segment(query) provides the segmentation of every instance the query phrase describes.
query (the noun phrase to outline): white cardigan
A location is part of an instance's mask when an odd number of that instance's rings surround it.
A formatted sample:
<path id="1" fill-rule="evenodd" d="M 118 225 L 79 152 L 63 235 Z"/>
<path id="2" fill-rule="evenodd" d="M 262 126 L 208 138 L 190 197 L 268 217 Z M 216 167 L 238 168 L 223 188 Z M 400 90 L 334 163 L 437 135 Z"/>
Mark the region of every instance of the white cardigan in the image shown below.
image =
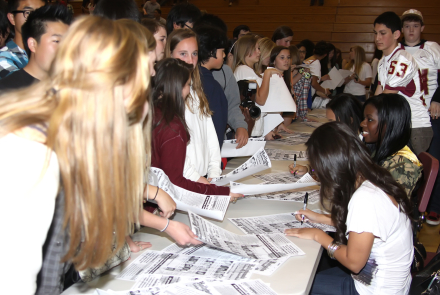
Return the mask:
<path id="1" fill-rule="evenodd" d="M 202 176 L 208 175 L 208 178 L 213 178 L 221 175 L 221 160 L 220 149 L 215 129 L 211 116 L 201 116 L 199 112 L 199 106 L 200 102 L 198 97 L 191 87 L 191 91 L 190 93 L 193 98 L 191 108 L 193 112 L 190 111 L 186 105 L 185 110 L 185 120 L 189 129 L 190 137 L 190 141 L 187 147 L 183 176 L 193 181 L 197 181 Z"/>

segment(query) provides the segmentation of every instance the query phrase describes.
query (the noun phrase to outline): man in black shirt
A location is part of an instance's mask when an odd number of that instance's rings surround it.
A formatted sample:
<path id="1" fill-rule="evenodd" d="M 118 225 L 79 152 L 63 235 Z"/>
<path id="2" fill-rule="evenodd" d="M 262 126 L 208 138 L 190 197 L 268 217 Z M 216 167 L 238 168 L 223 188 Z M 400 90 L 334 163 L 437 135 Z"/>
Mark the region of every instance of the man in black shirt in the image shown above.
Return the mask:
<path id="1" fill-rule="evenodd" d="M 72 17 L 66 6 L 61 5 L 48 5 L 40 8 L 31 13 L 28 17 L 27 21 L 23 24 L 22 29 L 23 44 L 27 53 L 30 58 L 28 63 L 24 68 L 14 72 L 6 77 L 0 80 L 0 91 L 11 90 L 26 87 L 47 77 L 49 69 L 57 51 L 58 45 L 69 26 L 72 20 Z"/>

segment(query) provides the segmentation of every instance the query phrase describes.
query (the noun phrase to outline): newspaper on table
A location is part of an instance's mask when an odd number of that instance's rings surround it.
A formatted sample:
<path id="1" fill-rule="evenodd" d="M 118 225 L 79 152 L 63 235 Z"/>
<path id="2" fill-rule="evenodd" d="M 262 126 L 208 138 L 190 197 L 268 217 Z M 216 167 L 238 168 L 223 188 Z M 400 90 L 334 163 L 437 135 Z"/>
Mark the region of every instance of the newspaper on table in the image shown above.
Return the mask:
<path id="1" fill-rule="evenodd" d="M 120 273 L 116 278 L 118 279 L 135 281 L 153 274 L 160 275 L 193 277 L 203 279 L 234 280 L 247 279 L 251 274 L 257 265 L 244 261 L 221 260 L 214 258 L 210 258 L 176 254 L 157 251 L 147 251 L 139 256 Z"/>
<path id="2" fill-rule="evenodd" d="M 236 139 L 230 140 L 224 140 L 223 145 L 221 151 L 221 156 L 226 158 L 233 157 L 253 156 L 260 148 L 264 148 L 266 144 L 264 137 L 259 138 L 249 138 L 246 145 L 238 149 L 237 148 L 238 143 L 237 143 Z"/>
<path id="3" fill-rule="evenodd" d="M 283 137 L 279 139 L 273 141 L 272 143 L 279 143 L 291 145 L 297 145 L 306 143 L 309 138 L 310 138 L 311 134 L 309 133 L 299 133 L 296 132 L 292 134 L 283 135 Z"/>
<path id="4" fill-rule="evenodd" d="M 212 247 L 218 248 L 228 252 L 236 254 L 245 257 L 255 259 L 275 259 L 287 256 L 291 256 L 304 255 L 304 252 L 282 234 L 258 235 L 238 235 L 228 231 L 207 221 L 199 216 L 191 212 L 189 212 L 191 227 L 192 231 L 197 235 L 199 240 Z"/>
<path id="5" fill-rule="evenodd" d="M 304 121 L 306 122 L 301 122 L 301 124 L 304 124 L 310 127 L 315 128 L 319 127 L 325 123 L 321 122 L 314 122 Z"/>
<path id="6" fill-rule="evenodd" d="M 294 159 L 295 153 L 297 156 L 297 160 L 301 159 L 302 160 L 307 160 L 308 158 L 307 151 L 293 151 L 289 150 L 273 149 L 267 149 L 265 150 L 270 160 L 284 160 L 293 161 Z"/>
<path id="7" fill-rule="evenodd" d="M 249 217 L 235 218 L 229 218 L 230 221 L 239 228 L 246 234 L 257 234 L 280 233 L 284 233 L 285 229 L 294 228 L 317 228 L 330 232 L 334 232 L 337 230 L 332 226 L 328 225 L 319 223 L 313 223 L 309 221 L 305 221 L 301 226 L 301 222 L 297 220 L 294 213 L 284 213 L 271 215 Z"/>
<path id="8" fill-rule="evenodd" d="M 133 289 L 130 291 L 114 292 L 110 291 L 102 293 L 94 293 L 97 295 L 150 295 L 155 294 L 178 295 L 195 294 L 199 295 L 203 294 L 204 295 L 208 294 L 213 295 L 275 295 L 277 294 L 270 286 L 259 279 L 255 280 L 231 281 L 207 281 L 201 280 L 189 282 L 185 282 L 169 285 L 164 285 L 160 287 L 147 288 L 143 289 Z"/>
<path id="9" fill-rule="evenodd" d="M 308 113 L 308 116 L 320 118 L 327 118 L 325 114 L 317 113 Z"/>
<path id="10" fill-rule="evenodd" d="M 263 194 L 245 196 L 245 198 L 250 199 L 268 200 L 271 201 L 271 200 L 276 201 L 284 201 L 303 202 L 305 193 L 307 192 L 309 194 L 308 203 L 310 204 L 314 204 L 318 202 L 319 202 L 320 194 L 319 196 L 320 192 L 319 190 L 314 190 L 310 191 L 287 191 L 281 193 L 275 192 L 277 193 Z"/>
<path id="11" fill-rule="evenodd" d="M 246 195 L 251 195 L 264 194 L 282 191 L 297 189 L 313 186 L 315 185 L 319 185 L 319 183 L 311 177 L 309 173 L 304 174 L 298 181 L 294 183 L 260 184 L 252 185 L 233 182 L 230 182 L 231 192 Z"/>
<path id="12" fill-rule="evenodd" d="M 253 177 L 254 177 L 263 181 L 264 181 L 264 184 L 271 184 L 286 183 L 290 183 L 299 181 L 302 177 L 302 176 L 295 175 L 289 172 L 275 172 L 277 173 L 259 174 L 254 174 Z"/>
<path id="13" fill-rule="evenodd" d="M 173 185 L 162 169 L 151 167 L 149 175 L 149 184 L 159 187 L 170 195 L 176 203 L 177 209 L 185 211 L 191 210 L 198 214 L 218 220 L 223 220 L 225 214 L 229 205 L 230 197 L 228 196 L 215 196 L 205 195 L 189 191 L 177 186 Z"/>
<path id="14" fill-rule="evenodd" d="M 232 171 L 225 175 L 212 179 L 211 183 L 219 186 L 222 185 L 229 184 L 229 182 L 241 179 L 251 175 L 265 170 L 271 167 L 271 162 L 264 148 L 260 148 L 253 156 L 244 163 Z"/>
<path id="15" fill-rule="evenodd" d="M 227 252 L 217 248 L 210 247 L 206 244 L 187 247 L 182 247 L 174 243 L 161 251 L 165 252 L 186 255 L 191 255 L 201 257 L 207 257 L 226 260 L 241 261 L 245 261 L 256 264 L 256 268 L 252 271 L 255 273 L 268 276 L 273 274 L 289 257 L 287 256 L 277 259 L 269 259 L 265 260 L 251 259 Z"/>

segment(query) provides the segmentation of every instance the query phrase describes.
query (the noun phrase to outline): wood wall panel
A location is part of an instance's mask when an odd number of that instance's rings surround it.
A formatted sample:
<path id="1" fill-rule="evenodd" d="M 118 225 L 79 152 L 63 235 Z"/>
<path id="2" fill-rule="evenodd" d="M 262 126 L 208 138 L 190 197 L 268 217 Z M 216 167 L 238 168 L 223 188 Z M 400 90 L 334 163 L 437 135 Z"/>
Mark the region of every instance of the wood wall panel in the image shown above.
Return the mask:
<path id="1" fill-rule="evenodd" d="M 415 7 L 419 8 L 424 7 L 436 7 L 435 0 L 416 0 L 418 1 L 410 0 L 365 0 L 361 1 L 357 0 L 340 0 L 339 6 L 355 6 L 360 7 L 358 6 L 371 7 L 380 7 L 384 6 L 389 7 Z"/>

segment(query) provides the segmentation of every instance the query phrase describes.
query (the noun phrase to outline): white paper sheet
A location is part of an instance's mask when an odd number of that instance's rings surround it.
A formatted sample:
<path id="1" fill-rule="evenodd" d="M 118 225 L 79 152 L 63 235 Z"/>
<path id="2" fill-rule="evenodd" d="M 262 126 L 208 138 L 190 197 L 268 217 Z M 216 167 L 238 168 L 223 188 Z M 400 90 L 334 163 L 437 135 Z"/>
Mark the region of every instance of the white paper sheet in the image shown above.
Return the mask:
<path id="1" fill-rule="evenodd" d="M 248 280 L 250 281 L 230 282 L 214 282 L 208 284 L 213 287 L 220 295 L 276 295 L 277 293 L 261 280 Z"/>
<path id="2" fill-rule="evenodd" d="M 205 258 L 194 256 L 174 254 L 157 251 L 147 251 L 139 256 L 120 273 L 116 278 L 118 279 L 135 281 L 153 274 L 159 275 L 180 276 L 199 278 L 231 280 L 238 280 L 248 278 L 255 268 L 255 264 L 249 263 L 245 261 L 235 261 L 221 260 L 213 258 Z"/>
<path id="3" fill-rule="evenodd" d="M 329 225 L 317 223 L 312 223 L 306 220 L 301 226 L 301 222 L 296 219 L 294 212 L 288 213 L 270 215 L 249 217 L 237 218 L 229 218 L 230 221 L 246 234 L 255 234 L 278 233 L 284 233 L 284 229 L 295 228 L 318 228 L 327 231 L 335 232 L 336 231 L 334 227 Z"/>
<path id="4" fill-rule="evenodd" d="M 342 75 L 336 67 L 333 67 L 329 73 L 331 80 L 327 80 L 320 84 L 324 88 L 332 89 L 336 89 L 340 83 L 343 79 Z"/>
<path id="5" fill-rule="evenodd" d="M 297 157 L 297 160 L 308 160 L 307 151 L 294 151 L 290 150 L 272 149 L 265 149 L 267 154 L 268 155 L 270 160 L 294 161 L 294 157 L 296 153 Z"/>
<path id="6" fill-rule="evenodd" d="M 237 149 L 237 143 L 235 139 L 231 140 L 224 140 L 223 145 L 221 151 L 221 157 L 229 158 L 230 157 L 238 157 L 251 156 L 255 154 L 260 148 L 264 148 L 266 144 L 264 137 L 259 138 L 249 138 L 247 144 L 241 148 Z"/>
<path id="7" fill-rule="evenodd" d="M 315 204 L 320 201 L 319 200 L 320 196 L 319 195 L 319 190 L 314 190 L 310 191 L 287 191 L 280 193 L 276 192 L 274 193 L 254 195 L 245 196 L 244 198 L 251 199 L 255 199 L 273 201 L 282 201 L 303 202 L 304 196 L 306 192 L 309 193 L 309 198 L 308 203 L 311 204 Z"/>
<path id="8" fill-rule="evenodd" d="M 339 73 L 340 73 L 343 79 L 345 79 L 345 78 L 354 74 L 354 72 L 347 70 L 343 69 L 339 69 Z"/>
<path id="9" fill-rule="evenodd" d="M 299 189 L 316 185 L 320 184 L 314 180 L 310 175 L 311 174 L 306 173 L 301 179 L 294 183 L 282 184 L 263 184 L 251 185 L 239 183 L 230 182 L 231 192 L 236 193 L 247 195 L 255 195 L 271 193 L 275 192 L 279 192 L 288 190 Z"/>
<path id="10" fill-rule="evenodd" d="M 190 277 L 179 276 L 161 275 L 150 275 L 146 277 L 139 278 L 136 282 L 132 287 L 131 290 L 148 289 L 148 288 L 159 287 L 172 284 L 191 282 L 194 281 L 199 280 L 198 278 Z"/>
<path id="11" fill-rule="evenodd" d="M 268 98 L 263 106 L 259 106 L 262 112 L 270 113 L 273 112 L 296 112 L 296 106 L 291 94 L 283 78 L 277 75 L 272 75 L 270 79 Z M 265 120 L 268 118 L 266 117 L 263 119 Z"/>
<path id="12" fill-rule="evenodd" d="M 218 220 L 223 220 L 225 214 L 229 205 L 230 197 L 228 196 L 213 196 L 205 195 L 189 191 L 172 184 L 167 175 L 161 169 L 152 167 L 149 174 L 149 184 L 159 187 L 170 195 L 176 203 L 177 209 L 185 211 L 191 210 L 195 213 Z"/>
<path id="13" fill-rule="evenodd" d="M 256 266 L 253 272 L 263 275 L 269 276 L 273 274 L 289 257 L 288 256 L 277 259 L 266 259 L 268 260 L 251 259 L 227 252 L 217 248 L 210 247 L 206 244 L 194 246 L 186 247 L 181 247 L 175 243 L 162 250 L 162 252 L 167 252 L 176 254 L 197 256 L 200 257 L 206 257 L 213 258 L 221 260 L 244 261 L 255 264 Z"/>
<path id="14" fill-rule="evenodd" d="M 266 135 L 276 127 L 281 124 L 284 120 L 282 116 L 280 114 L 276 113 L 268 113 L 264 118 L 264 123 L 263 121 L 264 126 L 263 133 L 263 137 Z"/>
<path id="15" fill-rule="evenodd" d="M 304 255 L 304 252 L 282 234 L 258 235 L 237 235 L 207 221 L 201 217 L 189 211 L 190 222 L 192 231 L 199 237 L 197 238 L 210 246 L 245 257 L 255 259 L 275 259 L 287 256 L 291 256 Z"/>
<path id="16" fill-rule="evenodd" d="M 249 159 L 244 163 L 237 168 L 225 175 L 212 179 L 211 183 L 218 185 L 218 186 L 227 184 L 231 181 L 238 180 L 251 175 L 265 170 L 271 167 L 271 163 L 269 158 L 267 154 L 263 148 L 261 148 Z"/>

